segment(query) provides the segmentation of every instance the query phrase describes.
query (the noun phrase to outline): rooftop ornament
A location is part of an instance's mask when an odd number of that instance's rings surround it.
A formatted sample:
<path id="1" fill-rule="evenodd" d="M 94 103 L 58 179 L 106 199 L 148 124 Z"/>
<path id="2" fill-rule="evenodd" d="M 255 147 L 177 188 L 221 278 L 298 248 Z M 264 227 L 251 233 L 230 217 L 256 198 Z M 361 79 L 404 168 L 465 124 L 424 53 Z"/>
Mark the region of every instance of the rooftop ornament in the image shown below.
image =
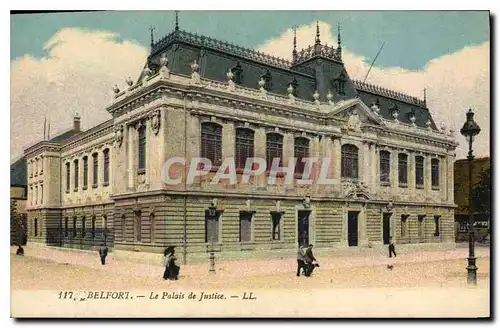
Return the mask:
<path id="1" fill-rule="evenodd" d="M 130 88 L 133 84 L 133 81 L 129 75 L 125 81 L 126 83 Z"/>
<path id="2" fill-rule="evenodd" d="M 332 90 L 328 90 L 328 92 L 326 96 L 326 97 L 328 101 L 329 105 L 333 105 L 333 95 L 331 91 Z"/>

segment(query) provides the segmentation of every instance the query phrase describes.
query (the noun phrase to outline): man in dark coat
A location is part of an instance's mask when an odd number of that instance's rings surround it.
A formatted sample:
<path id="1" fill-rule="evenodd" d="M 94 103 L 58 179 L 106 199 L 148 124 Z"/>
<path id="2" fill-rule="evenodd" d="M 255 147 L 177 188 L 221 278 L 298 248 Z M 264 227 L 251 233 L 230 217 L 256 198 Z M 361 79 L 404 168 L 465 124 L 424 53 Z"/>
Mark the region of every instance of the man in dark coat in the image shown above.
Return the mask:
<path id="1" fill-rule="evenodd" d="M 20 244 L 18 244 L 18 249 L 16 251 L 16 255 L 23 256 L 24 254 L 24 250 Z"/>
<path id="2" fill-rule="evenodd" d="M 103 243 L 100 247 L 99 249 L 99 253 L 102 265 L 105 265 L 106 258 L 108 254 L 108 250 L 107 246 Z"/>
<path id="3" fill-rule="evenodd" d="M 393 253 L 395 258 L 396 257 L 395 246 L 393 241 L 391 237 L 390 239 L 389 248 L 389 256 L 391 259 L 392 255 Z"/>
<path id="4" fill-rule="evenodd" d="M 304 273 L 304 275 L 307 271 L 307 266 L 304 260 L 305 260 L 305 248 L 302 244 L 301 246 L 299 246 L 297 253 L 297 271 L 296 273 L 297 277 L 300 277 L 301 271 L 301 269 Z"/>
<path id="5" fill-rule="evenodd" d="M 315 267 L 319 267 L 319 264 L 315 263 L 313 263 L 317 261 L 312 252 L 313 245 L 312 244 L 308 244 L 310 245 L 306 248 L 305 253 L 304 262 L 305 260 L 307 270 L 305 275 L 307 276 L 305 277 L 310 277 Z"/>

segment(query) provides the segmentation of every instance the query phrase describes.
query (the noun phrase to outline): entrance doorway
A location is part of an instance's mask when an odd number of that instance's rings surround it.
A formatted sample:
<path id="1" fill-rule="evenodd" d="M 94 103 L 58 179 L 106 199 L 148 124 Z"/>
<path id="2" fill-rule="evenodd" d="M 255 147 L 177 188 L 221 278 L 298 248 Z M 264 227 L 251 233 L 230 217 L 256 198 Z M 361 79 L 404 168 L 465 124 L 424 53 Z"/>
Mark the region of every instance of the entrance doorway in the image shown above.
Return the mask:
<path id="1" fill-rule="evenodd" d="M 384 213 L 383 216 L 383 241 L 384 245 L 388 245 L 390 242 L 390 220 L 392 213 Z"/>
<path id="2" fill-rule="evenodd" d="M 298 242 L 299 246 L 302 245 L 308 245 L 309 243 L 309 217 L 311 212 L 309 211 L 298 211 Z"/>
<path id="3" fill-rule="evenodd" d="M 358 216 L 359 212 L 355 211 L 349 211 L 348 214 L 348 246 L 358 246 Z"/>

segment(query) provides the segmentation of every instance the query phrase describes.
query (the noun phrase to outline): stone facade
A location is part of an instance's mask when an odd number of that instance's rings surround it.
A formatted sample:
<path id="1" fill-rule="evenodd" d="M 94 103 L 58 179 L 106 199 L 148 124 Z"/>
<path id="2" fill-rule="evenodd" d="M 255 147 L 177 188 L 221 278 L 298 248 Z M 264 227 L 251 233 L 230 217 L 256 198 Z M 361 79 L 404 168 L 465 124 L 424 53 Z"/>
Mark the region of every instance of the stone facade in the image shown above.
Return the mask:
<path id="1" fill-rule="evenodd" d="M 176 245 L 185 259 L 204 257 L 210 249 L 228 257 L 251 256 L 258 254 L 293 254 L 297 246 L 300 226 L 306 232 L 309 242 L 321 249 L 340 249 L 356 243 L 358 247 L 373 247 L 384 244 L 389 235 L 399 244 L 454 243 L 453 161 L 456 143 L 452 134 L 444 130 L 440 131 L 429 123 L 424 126 L 402 122 L 395 114 L 391 120 L 381 114 L 376 105 L 370 107 L 359 97 L 332 101 L 332 95 L 317 95 L 310 101 L 237 85 L 229 78 L 225 81 L 215 81 L 199 76 L 197 64 L 191 65 L 192 73 L 187 75 L 170 71 L 164 59 L 160 68 L 143 73 L 136 84 L 129 83 L 123 90 L 115 87 L 115 99 L 107 108 L 113 119 L 61 142 L 44 141 L 25 150 L 28 163 L 28 189 L 29 237 L 31 241 L 61 246 L 88 249 L 105 241 L 117 251 L 151 253 L 161 253 L 166 245 Z M 266 175 L 251 178 L 250 183 L 234 186 L 223 184 L 209 184 L 214 172 L 193 184 L 168 185 L 163 182 L 162 167 L 168 158 L 183 157 L 188 164 L 192 158 L 201 156 L 201 126 L 205 121 L 222 125 L 222 158 L 234 157 L 236 129 L 243 127 L 254 131 L 254 157 L 266 158 L 266 134 L 277 133 L 283 136 L 283 164 L 294 155 L 294 140 L 298 137 L 309 139 L 309 156 L 331 158 L 329 171 L 335 182 L 330 185 L 300 185 L 296 180 L 291 186 L 284 183 L 286 177 L 278 176 L 276 185 L 268 185 Z M 341 176 L 341 147 L 348 144 L 358 148 L 358 179 L 352 180 Z M 390 177 L 388 182 L 381 182 L 379 157 L 382 150 L 390 151 Z M 398 182 L 398 154 L 408 155 L 408 182 L 404 184 Z M 240 241 L 240 213 L 250 213 L 250 240 Z M 144 169 L 139 170 L 139 129 L 145 129 L 146 150 Z M 218 218 L 216 240 L 207 241 L 207 214 Z M 424 184 L 416 186 L 415 156 L 424 157 Z M 431 182 L 431 159 L 439 159 L 439 182 L 433 186 Z M 175 167 L 169 174 L 185 179 L 188 167 Z M 105 152 L 109 155 L 108 180 L 104 178 Z M 273 227 L 272 213 L 280 215 L 279 223 Z M 97 177 L 94 185 L 94 155 L 97 159 Z M 75 165 L 78 161 L 78 187 L 75 186 Z M 84 158 L 87 158 L 87 173 L 83 172 Z M 67 188 L 67 167 L 69 167 L 69 188 Z M 388 98 L 386 90 L 378 96 Z M 84 174 L 88 181 L 84 186 Z"/>

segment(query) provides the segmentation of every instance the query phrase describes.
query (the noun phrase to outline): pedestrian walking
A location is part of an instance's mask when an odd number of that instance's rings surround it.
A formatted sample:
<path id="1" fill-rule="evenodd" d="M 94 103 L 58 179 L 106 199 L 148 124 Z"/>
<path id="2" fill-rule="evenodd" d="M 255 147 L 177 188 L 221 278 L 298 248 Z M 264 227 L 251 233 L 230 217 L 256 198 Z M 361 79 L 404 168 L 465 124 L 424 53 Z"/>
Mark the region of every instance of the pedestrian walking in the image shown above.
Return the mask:
<path id="1" fill-rule="evenodd" d="M 389 252 L 389 256 L 391 259 L 392 255 L 393 253 L 395 258 L 396 256 L 395 247 L 394 243 L 392 239 L 392 236 L 389 241 L 389 248 L 388 246 Z"/>
<path id="2" fill-rule="evenodd" d="M 102 243 L 99 249 L 99 253 L 102 265 L 105 265 L 107 254 L 108 256 L 108 247 L 104 244 L 106 243 Z"/>
<path id="3" fill-rule="evenodd" d="M 25 255 L 24 254 L 24 250 L 20 244 L 18 244 L 18 249 L 16 251 L 16 255 L 21 256 Z"/>
<path id="4" fill-rule="evenodd" d="M 312 252 L 313 246 L 312 244 L 309 244 L 305 251 L 305 255 L 304 260 L 306 264 L 306 277 L 310 277 L 312 275 L 313 271 L 316 267 L 320 267 L 317 261 Z"/>
<path id="5" fill-rule="evenodd" d="M 175 261 L 177 260 L 176 256 L 175 255 L 175 248 L 174 246 L 170 246 L 165 249 L 164 253 L 165 265 L 165 270 L 163 275 L 163 279 L 168 280 L 177 280 L 179 275 L 180 267 L 176 265 Z"/>
<path id="6" fill-rule="evenodd" d="M 301 269 L 304 275 L 307 271 L 307 268 L 305 260 L 305 247 L 302 245 L 300 245 L 297 252 L 297 269 L 296 276 L 299 277 L 300 277 L 301 273 Z"/>

